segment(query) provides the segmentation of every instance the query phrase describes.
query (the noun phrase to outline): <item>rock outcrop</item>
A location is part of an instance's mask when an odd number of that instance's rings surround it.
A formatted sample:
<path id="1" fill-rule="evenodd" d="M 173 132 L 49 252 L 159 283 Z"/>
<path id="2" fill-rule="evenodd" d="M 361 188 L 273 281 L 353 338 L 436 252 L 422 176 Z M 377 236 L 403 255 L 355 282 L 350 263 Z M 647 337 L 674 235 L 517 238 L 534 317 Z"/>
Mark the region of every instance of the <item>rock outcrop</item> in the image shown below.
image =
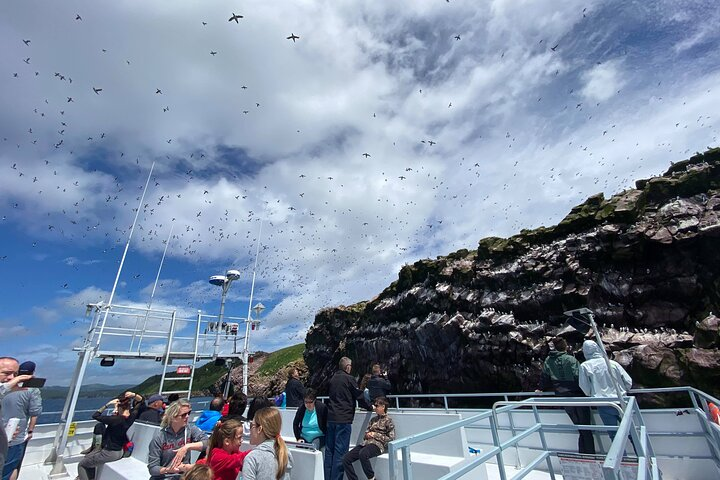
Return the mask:
<path id="1" fill-rule="evenodd" d="M 530 391 L 537 387 L 542 359 L 547 355 L 547 341 L 555 335 L 564 335 L 580 359 L 583 334 L 566 324 L 563 311 L 583 307 L 591 308 L 612 356 L 629 371 L 637 387 L 691 385 L 716 395 L 720 394 L 720 357 L 717 318 L 711 312 L 720 308 L 720 149 L 716 148 L 675 164 L 662 176 L 636 182 L 636 187 L 606 199 L 599 193 L 576 207 L 556 226 L 525 230 L 509 238 L 490 237 L 480 240 L 477 250 L 462 250 L 434 260 L 421 260 L 400 270 L 398 279 L 371 301 L 319 311 L 306 339 L 305 361 L 310 371 L 309 384 L 322 392 L 341 355 L 352 357 L 356 372 L 366 371 L 374 360 L 386 364 L 396 393 Z"/>

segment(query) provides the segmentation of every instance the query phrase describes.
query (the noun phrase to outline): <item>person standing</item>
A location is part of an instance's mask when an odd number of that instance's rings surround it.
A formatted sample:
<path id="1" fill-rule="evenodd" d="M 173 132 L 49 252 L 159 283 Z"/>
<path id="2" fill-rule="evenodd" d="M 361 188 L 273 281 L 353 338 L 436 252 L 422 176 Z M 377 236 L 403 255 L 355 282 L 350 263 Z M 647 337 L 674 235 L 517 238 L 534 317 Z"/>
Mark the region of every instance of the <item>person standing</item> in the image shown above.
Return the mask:
<path id="1" fill-rule="evenodd" d="M 8 393 L 19 390 L 18 384 L 31 379 L 33 375 L 19 375 L 19 363 L 15 358 L 9 357 L 0 357 L 0 399 L 3 399 Z M 0 406 L 0 464 L 5 466 L 6 460 L 6 456 L 8 452 L 8 439 L 5 433 L 5 423 L 3 422 L 2 409 Z"/>
<path id="2" fill-rule="evenodd" d="M 353 421 L 357 402 L 361 402 L 361 405 L 366 406 L 363 391 L 358 388 L 355 378 L 350 375 L 352 368 L 352 361 L 347 357 L 342 357 L 339 362 L 339 368 L 332 377 L 329 384 L 329 396 L 327 404 L 328 410 L 328 421 L 326 439 L 326 446 L 324 458 L 324 480 L 341 480 L 343 475 L 342 460 L 344 455 L 348 452 Z"/>
<path id="3" fill-rule="evenodd" d="M 96 467 L 103 464 L 119 460 L 123 457 L 123 449 L 128 440 L 127 431 L 134 422 L 143 402 L 143 396 L 131 392 L 127 392 L 112 400 L 93 413 L 92 418 L 106 425 L 106 430 L 102 442 L 102 449 L 90 451 L 78 464 L 78 476 L 80 480 L 88 480 L 94 477 Z M 115 413 L 111 415 L 103 415 L 104 411 L 111 407 L 115 409 Z M 135 405 L 131 409 L 131 402 L 134 397 Z"/>
<path id="4" fill-rule="evenodd" d="M 551 387 L 557 397 L 576 397 L 584 395 L 578 384 L 579 372 L 579 363 L 575 357 L 567 353 L 567 343 L 562 337 L 556 337 L 551 340 L 551 351 L 543 364 L 539 392 Z M 564 409 L 575 425 L 591 425 L 591 411 L 589 407 L 568 406 Z M 594 441 L 591 430 L 579 430 L 578 451 L 583 454 L 595 454 Z"/>
<path id="5" fill-rule="evenodd" d="M 617 398 L 618 394 L 613 383 L 613 376 L 620 391 L 620 395 L 625 396 L 626 392 L 632 387 L 632 379 L 618 362 L 609 359 L 612 375 L 608 370 L 607 365 L 598 344 L 591 340 L 586 340 L 583 344 L 583 352 L 586 360 L 580 365 L 579 376 L 579 386 L 588 397 L 606 397 Z M 598 413 L 604 425 L 609 426 L 618 426 L 620 418 L 620 414 L 615 408 L 608 406 L 599 406 Z M 612 441 L 615 436 L 615 431 L 608 431 L 609 435 Z"/>
<path id="6" fill-rule="evenodd" d="M 383 372 L 379 363 L 372 364 L 372 374 L 367 384 L 367 386 L 371 404 L 379 397 L 386 397 L 390 394 L 391 388 L 391 384 L 387 378 L 387 372 Z"/>
<path id="7" fill-rule="evenodd" d="M 387 414 L 389 403 L 385 397 L 377 397 L 373 405 L 375 410 L 376 416 L 370 420 L 365 434 L 363 444 L 357 445 L 344 456 L 342 461 L 345 474 L 348 480 L 357 480 L 358 477 L 352 464 L 359 459 L 364 473 L 368 479 L 375 479 L 375 474 L 369 459 L 383 454 L 387 449 L 388 443 L 395 439 L 395 429 L 393 421 Z"/>
<path id="8" fill-rule="evenodd" d="M 300 376 L 297 368 L 292 368 L 289 373 L 288 380 L 285 387 L 286 401 L 285 406 L 290 407 L 297 408 L 302 406 L 305 395 L 305 388 L 299 379 Z"/>
<path id="9" fill-rule="evenodd" d="M 7 418 L 19 418 L 19 433 L 9 443 L 8 454 L 3 469 L 2 480 L 13 480 L 17 477 L 19 468 L 22 463 L 27 442 L 32 438 L 34 428 L 38 417 L 42 412 L 42 400 L 39 388 L 24 388 L 20 390 L 11 392 L 2 399 L 2 409 Z M 35 367 L 35 362 L 23 362 L 19 367 L 19 373 L 23 375 L 34 375 Z"/>

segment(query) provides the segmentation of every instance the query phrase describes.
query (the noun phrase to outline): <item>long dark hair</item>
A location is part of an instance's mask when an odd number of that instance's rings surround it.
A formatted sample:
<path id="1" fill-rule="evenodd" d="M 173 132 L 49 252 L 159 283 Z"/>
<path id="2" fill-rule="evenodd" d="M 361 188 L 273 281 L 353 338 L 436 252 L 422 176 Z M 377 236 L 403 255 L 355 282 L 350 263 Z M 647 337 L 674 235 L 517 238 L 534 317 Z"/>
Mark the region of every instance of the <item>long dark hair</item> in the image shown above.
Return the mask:
<path id="1" fill-rule="evenodd" d="M 274 403 L 270 401 L 267 397 L 257 397 L 253 399 L 248 410 L 248 415 L 247 420 L 253 420 L 255 413 L 259 410 L 263 408 L 270 407 L 274 406 Z"/>

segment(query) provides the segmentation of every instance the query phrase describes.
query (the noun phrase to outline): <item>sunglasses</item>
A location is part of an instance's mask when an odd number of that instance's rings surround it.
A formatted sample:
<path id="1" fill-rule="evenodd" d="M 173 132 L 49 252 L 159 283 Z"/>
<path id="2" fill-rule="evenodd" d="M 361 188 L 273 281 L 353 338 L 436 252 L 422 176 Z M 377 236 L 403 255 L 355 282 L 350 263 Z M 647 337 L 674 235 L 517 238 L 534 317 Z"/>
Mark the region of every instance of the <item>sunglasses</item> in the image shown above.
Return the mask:
<path id="1" fill-rule="evenodd" d="M 176 414 L 176 418 L 187 418 L 192 412 L 193 411 L 188 411 L 188 412 L 177 415 Z"/>

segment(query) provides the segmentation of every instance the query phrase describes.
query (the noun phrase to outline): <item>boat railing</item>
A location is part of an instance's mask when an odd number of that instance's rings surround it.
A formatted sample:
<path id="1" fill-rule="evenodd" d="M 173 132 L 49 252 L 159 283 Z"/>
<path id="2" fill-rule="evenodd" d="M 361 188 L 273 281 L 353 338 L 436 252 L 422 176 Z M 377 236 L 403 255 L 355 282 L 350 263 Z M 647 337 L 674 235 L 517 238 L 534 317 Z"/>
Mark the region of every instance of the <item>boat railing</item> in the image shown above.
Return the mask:
<path id="1" fill-rule="evenodd" d="M 545 439 L 545 433 L 568 433 L 582 429 L 604 431 L 612 430 L 617 427 L 598 425 L 566 425 L 546 424 L 541 422 L 538 407 L 579 406 L 596 407 L 600 406 L 615 408 L 622 414 L 623 419 L 603 465 L 607 480 L 618 479 L 619 468 L 625 449 L 628 435 L 632 436 L 634 445 L 638 445 L 638 480 L 645 479 L 649 473 L 651 478 L 660 479 L 657 464 L 652 454 L 648 463 L 646 452 L 652 452 L 646 429 L 642 422 L 635 398 L 629 398 L 625 410 L 611 400 L 590 400 L 586 398 L 571 398 L 553 399 L 530 398 L 520 401 L 506 401 L 496 402 L 491 410 L 418 434 L 390 442 L 388 446 L 390 461 L 389 479 L 397 480 L 399 471 L 397 453 L 400 452 L 400 461 L 404 479 L 412 480 L 410 449 L 412 445 L 460 428 L 469 427 L 481 421 L 488 420 L 493 442 L 493 446 L 456 470 L 444 476 L 439 480 L 453 480 L 459 478 L 495 457 L 501 480 L 506 480 L 503 456 L 503 452 L 512 447 L 517 447 L 522 440 L 534 434 L 539 434 L 543 451 L 512 477 L 521 480 L 543 462 L 547 462 L 548 471 L 553 480 L 555 473 L 550 457 L 557 452 L 549 449 Z M 498 414 L 506 414 L 510 417 L 512 412 L 522 408 L 532 408 L 535 424 L 516 433 L 513 427 L 512 437 L 504 442 L 500 442 Z M 636 417 L 641 427 L 639 437 L 633 426 Z"/>

